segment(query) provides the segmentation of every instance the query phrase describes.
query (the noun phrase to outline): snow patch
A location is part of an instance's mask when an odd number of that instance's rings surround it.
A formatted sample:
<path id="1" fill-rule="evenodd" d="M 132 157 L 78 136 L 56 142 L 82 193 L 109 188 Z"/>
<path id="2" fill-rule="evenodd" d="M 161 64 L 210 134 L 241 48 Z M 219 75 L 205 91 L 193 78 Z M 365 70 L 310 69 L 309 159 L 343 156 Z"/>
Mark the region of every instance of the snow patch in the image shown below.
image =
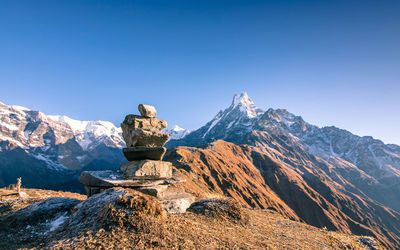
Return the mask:
<path id="1" fill-rule="evenodd" d="M 16 105 L 12 105 L 11 107 L 12 109 L 24 112 L 27 111 L 31 111 L 31 110 L 25 107 Z"/>
<path id="2" fill-rule="evenodd" d="M 202 138 L 206 138 L 205 137 L 211 130 L 221 119 L 222 114 L 221 112 L 217 114 L 217 115 L 214 119 L 210 125 L 208 129 L 204 135 L 203 134 Z"/>
<path id="3" fill-rule="evenodd" d="M 47 166 L 56 170 L 62 170 L 66 168 L 63 165 L 48 158 L 48 156 L 41 154 L 32 154 L 33 157 L 37 159 L 45 162 Z"/>
<path id="4" fill-rule="evenodd" d="M 57 229 L 61 224 L 65 222 L 65 221 L 68 217 L 68 213 L 66 211 L 65 213 L 61 215 L 54 220 L 49 223 L 50 229 L 49 227 L 49 232 L 51 232 Z"/>

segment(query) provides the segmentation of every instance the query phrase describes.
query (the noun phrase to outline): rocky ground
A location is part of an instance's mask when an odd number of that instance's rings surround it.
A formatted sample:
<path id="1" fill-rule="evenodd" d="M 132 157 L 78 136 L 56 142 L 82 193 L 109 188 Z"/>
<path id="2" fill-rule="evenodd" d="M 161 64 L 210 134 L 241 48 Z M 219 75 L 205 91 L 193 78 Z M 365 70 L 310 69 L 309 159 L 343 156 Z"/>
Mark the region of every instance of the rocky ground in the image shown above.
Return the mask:
<path id="1" fill-rule="evenodd" d="M 156 199 L 129 189 L 114 188 L 88 198 L 79 194 L 40 190 L 23 189 L 24 198 L 17 197 L 13 191 L 0 189 L 1 200 L 0 205 L 0 249 L 37 248 L 61 248 L 65 249 L 76 248 L 133 248 L 137 249 L 152 248 L 201 248 L 293 249 L 376 249 L 383 248 L 372 238 L 344 234 L 313 227 L 306 224 L 286 219 L 272 210 L 242 208 L 236 201 L 222 198 L 202 200 L 192 205 L 187 213 L 174 215 L 166 214 Z"/>

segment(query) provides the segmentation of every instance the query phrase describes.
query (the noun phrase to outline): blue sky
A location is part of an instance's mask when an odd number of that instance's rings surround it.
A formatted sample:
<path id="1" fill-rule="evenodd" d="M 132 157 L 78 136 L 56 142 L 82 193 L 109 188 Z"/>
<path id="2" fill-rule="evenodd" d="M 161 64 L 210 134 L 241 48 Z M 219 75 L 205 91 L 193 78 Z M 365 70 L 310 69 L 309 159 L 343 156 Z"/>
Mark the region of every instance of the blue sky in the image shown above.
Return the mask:
<path id="1" fill-rule="evenodd" d="M 9 104 L 25 106 L 49 114 L 63 114 L 79 120 L 108 120 L 118 125 L 127 113 L 138 113 L 136 108 L 139 103 L 153 104 L 158 108 L 160 118 L 189 129 L 196 129 L 211 119 L 219 110 L 229 106 L 234 94 L 246 91 L 260 108 L 284 108 L 319 126 L 334 125 L 360 135 L 371 135 L 388 143 L 400 144 L 400 1 L 217 1 L 150 1 L 17 1 L 0 1 L 0 101 Z"/>

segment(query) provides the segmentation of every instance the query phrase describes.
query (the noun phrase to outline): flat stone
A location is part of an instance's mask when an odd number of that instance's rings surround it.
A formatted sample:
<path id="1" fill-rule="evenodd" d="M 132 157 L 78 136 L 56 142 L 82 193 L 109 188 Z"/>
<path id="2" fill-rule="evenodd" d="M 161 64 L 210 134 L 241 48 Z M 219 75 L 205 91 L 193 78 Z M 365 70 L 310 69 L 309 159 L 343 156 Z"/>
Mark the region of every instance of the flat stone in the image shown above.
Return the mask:
<path id="1" fill-rule="evenodd" d="M 104 189 L 114 187 L 125 187 L 129 188 L 144 187 L 151 187 L 161 185 L 166 185 L 178 183 L 185 181 L 176 177 L 161 179 L 156 179 L 158 180 L 150 179 L 126 179 L 122 172 L 118 171 L 106 170 L 104 171 L 83 171 L 79 178 L 79 182 L 84 185 L 88 188 L 93 188 L 95 187 L 100 189 Z"/>
<path id="2" fill-rule="evenodd" d="M 159 160 L 161 161 L 166 151 L 166 148 L 162 147 L 154 147 L 150 148 L 144 147 L 130 147 L 126 148 L 123 148 L 123 153 L 126 158 L 128 161 L 149 160 Z"/>
<path id="3" fill-rule="evenodd" d="M 187 193 L 182 189 L 176 187 L 172 187 L 167 185 L 156 185 L 158 186 L 146 187 L 142 187 L 136 188 L 136 190 L 141 192 L 155 197 L 160 200 L 168 200 L 187 197 L 191 197 L 191 195 Z"/>
<path id="4" fill-rule="evenodd" d="M 151 105 L 139 104 L 138 109 L 142 117 L 143 116 L 149 118 L 155 118 L 157 113 L 155 107 Z"/>
<path id="5" fill-rule="evenodd" d="M 136 188 L 136 190 L 141 192 L 155 197 L 158 198 L 162 197 L 164 193 L 168 190 L 168 185 L 156 185 L 158 186 L 146 187 L 142 187 Z"/>
<path id="6" fill-rule="evenodd" d="M 128 127 L 132 129 L 141 129 L 149 131 L 160 131 L 165 128 L 167 127 L 167 123 L 165 120 L 154 118 L 148 118 L 140 116 L 134 115 L 127 115 L 121 125 L 122 130 L 124 130 L 124 128 Z"/>
<path id="7" fill-rule="evenodd" d="M 168 140 L 170 136 L 168 133 L 147 131 L 140 129 L 133 129 L 127 126 L 124 126 L 122 134 L 125 142 L 128 147 L 162 147 Z"/>
<path id="8" fill-rule="evenodd" d="M 163 161 L 147 160 L 143 160 L 139 161 L 132 161 L 125 164 L 120 168 L 126 178 L 140 179 L 149 179 L 172 178 L 172 163 Z"/>

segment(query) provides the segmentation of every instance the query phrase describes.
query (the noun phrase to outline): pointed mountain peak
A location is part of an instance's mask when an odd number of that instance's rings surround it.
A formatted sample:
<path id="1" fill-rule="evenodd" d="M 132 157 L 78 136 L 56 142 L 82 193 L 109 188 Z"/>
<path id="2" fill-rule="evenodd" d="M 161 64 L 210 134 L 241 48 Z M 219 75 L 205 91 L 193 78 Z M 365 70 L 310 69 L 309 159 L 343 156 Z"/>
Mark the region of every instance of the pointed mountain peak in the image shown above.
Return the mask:
<path id="1" fill-rule="evenodd" d="M 248 95 L 247 92 L 243 92 L 243 93 L 234 95 L 232 103 L 230 109 L 235 109 L 236 107 L 240 107 L 240 110 L 247 113 L 248 117 L 252 118 L 262 114 L 264 113 L 264 111 L 256 106 L 252 100 Z"/>
<path id="2" fill-rule="evenodd" d="M 233 106 L 242 105 L 248 106 L 250 105 L 254 105 L 254 103 L 248 95 L 247 92 L 244 92 L 240 94 L 235 94 L 233 98 L 232 104 Z"/>

